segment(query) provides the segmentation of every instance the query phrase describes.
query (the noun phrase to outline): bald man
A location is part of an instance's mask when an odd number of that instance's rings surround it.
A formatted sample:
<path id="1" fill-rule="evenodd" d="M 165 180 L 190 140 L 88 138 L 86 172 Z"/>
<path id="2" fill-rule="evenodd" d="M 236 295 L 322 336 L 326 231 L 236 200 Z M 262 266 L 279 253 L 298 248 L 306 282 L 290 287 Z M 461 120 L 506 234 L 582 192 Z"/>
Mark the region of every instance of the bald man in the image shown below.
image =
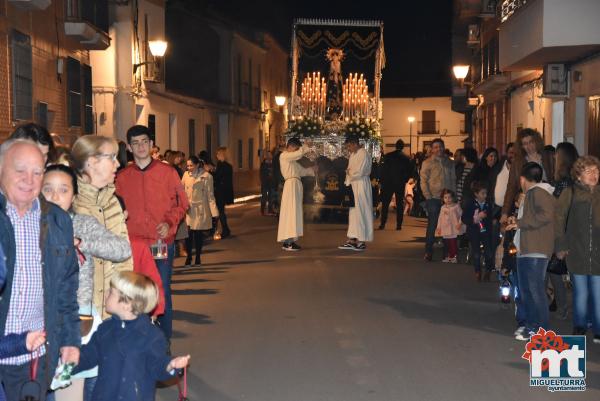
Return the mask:
<path id="1" fill-rule="evenodd" d="M 36 379 L 42 386 L 43 401 L 59 358 L 64 362 L 77 363 L 79 359 L 80 334 L 77 298 L 78 280 L 78 265 L 75 253 L 71 218 L 63 210 L 39 197 L 44 171 L 44 158 L 36 143 L 21 139 L 11 139 L 0 145 L 0 242 L 6 257 L 6 283 L 0 301 L 0 333 L 6 334 L 45 330 L 47 334 L 47 343 L 34 354 L 39 360 Z M 7 401 L 19 401 L 22 384 L 30 379 L 30 363 L 34 357 L 30 352 L 15 357 L 0 359 L 0 380 L 4 383 Z"/>

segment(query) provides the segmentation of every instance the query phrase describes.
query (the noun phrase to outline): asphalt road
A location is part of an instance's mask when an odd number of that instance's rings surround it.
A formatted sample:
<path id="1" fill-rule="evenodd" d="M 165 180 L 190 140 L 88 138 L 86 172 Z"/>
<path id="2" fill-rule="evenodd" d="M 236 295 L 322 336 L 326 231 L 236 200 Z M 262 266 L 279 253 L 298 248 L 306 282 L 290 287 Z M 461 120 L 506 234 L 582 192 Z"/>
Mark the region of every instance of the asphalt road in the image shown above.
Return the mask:
<path id="1" fill-rule="evenodd" d="M 284 253 L 276 243 L 276 219 L 259 216 L 257 203 L 231 209 L 230 216 L 234 238 L 213 242 L 205 248 L 202 267 L 176 267 L 173 278 L 175 333 L 173 353 L 191 353 L 192 359 L 189 375 L 189 399 L 195 401 L 392 401 L 399 400 L 472 401 L 600 400 L 600 346 L 587 342 L 587 390 L 583 393 L 549 393 L 546 388 L 529 388 L 529 364 L 521 358 L 525 343 L 517 341 L 512 336 L 515 326 L 513 311 L 499 304 L 498 283 L 476 283 L 470 266 L 422 262 L 424 221 L 409 218 L 403 230 L 376 231 L 375 240 L 363 254 L 336 249 L 345 239 L 345 226 L 341 224 L 308 224 L 300 244 L 305 248 L 297 254 Z M 176 386 L 158 390 L 158 401 L 176 400 Z M 570 334 L 571 324 L 552 318 L 553 327 L 560 334 Z"/>

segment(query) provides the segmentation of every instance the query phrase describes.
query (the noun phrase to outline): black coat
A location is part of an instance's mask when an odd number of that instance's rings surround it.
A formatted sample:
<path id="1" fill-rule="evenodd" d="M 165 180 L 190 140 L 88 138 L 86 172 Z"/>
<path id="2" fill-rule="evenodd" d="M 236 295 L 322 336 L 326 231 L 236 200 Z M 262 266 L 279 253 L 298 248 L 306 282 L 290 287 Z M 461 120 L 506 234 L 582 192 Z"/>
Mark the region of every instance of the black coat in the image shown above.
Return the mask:
<path id="1" fill-rule="evenodd" d="M 233 170 L 232 165 L 225 161 L 218 161 L 214 173 L 214 185 L 216 202 L 222 204 L 234 204 L 233 179 Z"/>
<path id="2" fill-rule="evenodd" d="M 405 184 L 413 175 L 413 165 L 410 159 L 400 151 L 396 151 L 388 153 L 384 156 L 383 163 L 381 167 L 381 183 L 382 191 L 404 191 Z"/>

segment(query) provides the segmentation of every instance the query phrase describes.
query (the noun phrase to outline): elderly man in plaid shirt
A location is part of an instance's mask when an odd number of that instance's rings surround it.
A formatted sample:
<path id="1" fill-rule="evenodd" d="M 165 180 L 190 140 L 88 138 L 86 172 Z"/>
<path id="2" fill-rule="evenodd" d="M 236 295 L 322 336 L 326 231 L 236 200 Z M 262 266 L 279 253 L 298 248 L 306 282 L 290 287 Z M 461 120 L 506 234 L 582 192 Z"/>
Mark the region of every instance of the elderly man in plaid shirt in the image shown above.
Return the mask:
<path id="1" fill-rule="evenodd" d="M 6 254 L 6 285 L 2 290 L 0 302 L 0 333 L 7 334 L 38 330 L 46 330 L 47 343 L 34 354 L 29 353 L 10 358 L 0 359 L 0 379 L 3 383 L 8 401 L 18 401 L 22 384 L 30 379 L 30 366 L 35 359 L 39 359 L 36 379 L 41 385 L 41 400 L 45 400 L 45 395 L 59 358 L 64 362 L 78 363 L 80 338 L 77 297 L 78 279 L 78 266 L 74 248 L 71 218 L 58 207 L 39 198 L 44 170 L 44 158 L 35 143 L 25 140 L 9 140 L 0 146 L 0 242 Z"/>

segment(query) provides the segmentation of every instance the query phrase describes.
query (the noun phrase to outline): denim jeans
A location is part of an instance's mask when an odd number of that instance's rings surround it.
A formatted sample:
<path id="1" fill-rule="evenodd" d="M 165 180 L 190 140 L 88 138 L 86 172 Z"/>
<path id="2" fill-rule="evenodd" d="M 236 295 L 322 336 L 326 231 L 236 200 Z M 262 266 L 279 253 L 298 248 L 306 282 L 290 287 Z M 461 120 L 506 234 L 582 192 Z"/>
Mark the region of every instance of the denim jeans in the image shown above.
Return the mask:
<path id="1" fill-rule="evenodd" d="M 429 254 L 433 254 L 433 246 L 435 239 L 435 234 L 442 205 L 440 199 L 431 198 L 425 201 L 425 205 L 427 213 L 428 220 L 425 243 L 425 252 Z"/>
<path id="2" fill-rule="evenodd" d="M 584 275 L 572 274 L 571 278 L 573 285 L 573 321 L 574 327 L 585 330 L 588 326 L 588 321 L 592 320 L 593 331 L 595 335 L 600 335 L 600 275 Z"/>
<path id="3" fill-rule="evenodd" d="M 171 279 L 175 247 L 174 242 L 168 245 L 168 259 L 159 259 L 155 260 L 162 281 L 165 299 L 165 309 L 164 314 L 158 317 L 158 324 L 168 340 L 170 340 L 172 333 L 172 312 Z"/>
<path id="4" fill-rule="evenodd" d="M 518 281 L 526 316 L 526 327 L 529 331 L 533 331 L 537 332 L 538 328 L 541 327 L 547 330 L 549 329 L 549 314 L 547 298 L 545 288 L 545 276 L 549 258 L 521 257 L 517 257 L 517 269 Z"/>
<path id="5" fill-rule="evenodd" d="M 93 393 L 97 380 L 97 376 L 95 377 L 87 378 L 85 379 L 84 388 L 84 401 L 92 401 L 92 397 Z"/>
<path id="6" fill-rule="evenodd" d="M 525 307 L 523 303 L 521 292 L 519 285 L 518 276 L 517 271 L 514 270 L 510 272 L 510 276 L 509 278 L 512 284 L 514 303 L 515 301 L 515 318 L 517 323 L 517 327 L 521 327 L 526 325 Z"/>

